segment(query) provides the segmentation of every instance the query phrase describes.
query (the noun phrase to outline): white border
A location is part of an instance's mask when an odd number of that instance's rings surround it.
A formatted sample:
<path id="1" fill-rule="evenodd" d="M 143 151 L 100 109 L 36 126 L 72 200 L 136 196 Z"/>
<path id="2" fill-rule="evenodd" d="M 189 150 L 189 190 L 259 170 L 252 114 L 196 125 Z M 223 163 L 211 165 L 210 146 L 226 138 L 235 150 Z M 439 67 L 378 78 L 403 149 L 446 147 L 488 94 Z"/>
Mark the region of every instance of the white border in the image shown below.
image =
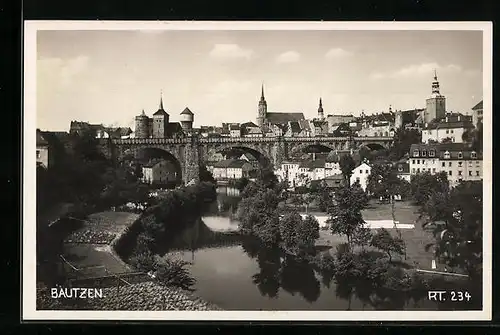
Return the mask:
<path id="1" fill-rule="evenodd" d="M 492 314 L 492 278 L 492 224 L 484 225 L 483 252 L 483 311 L 278 311 L 214 311 L 204 312 L 182 311 L 36 311 L 36 210 L 36 174 L 34 153 L 36 146 L 36 66 L 37 62 L 36 37 L 38 30 L 381 30 L 470 30 L 483 31 L 483 71 L 484 141 L 483 175 L 484 201 L 483 214 L 485 223 L 491 223 L 492 185 L 492 58 L 492 22 L 486 22 L 248 22 L 238 21 L 224 22 L 190 21 L 171 21 L 167 22 L 151 21 L 138 22 L 114 21 L 25 21 L 24 30 L 24 126 L 23 207 L 23 269 L 22 284 L 23 288 L 22 315 L 23 321 L 38 320 L 163 320 L 174 320 L 273 321 L 345 321 L 349 320 L 378 321 L 441 321 L 460 320 L 464 321 L 483 320 L 491 320 Z"/>

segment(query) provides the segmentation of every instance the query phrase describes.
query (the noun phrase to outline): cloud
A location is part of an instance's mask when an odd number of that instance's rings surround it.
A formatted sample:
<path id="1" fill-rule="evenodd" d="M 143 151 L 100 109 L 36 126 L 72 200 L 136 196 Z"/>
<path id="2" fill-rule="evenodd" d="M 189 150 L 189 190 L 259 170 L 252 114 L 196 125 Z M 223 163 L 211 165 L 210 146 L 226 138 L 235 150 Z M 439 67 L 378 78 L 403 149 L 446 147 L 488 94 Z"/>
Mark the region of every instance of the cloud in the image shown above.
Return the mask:
<path id="1" fill-rule="evenodd" d="M 281 63 L 294 63 L 299 61 L 300 59 L 300 55 L 298 52 L 294 51 L 287 51 L 277 56 L 276 61 L 276 62 Z"/>
<path id="2" fill-rule="evenodd" d="M 211 58 L 218 59 L 225 59 L 223 60 L 232 59 L 243 59 L 250 60 L 254 54 L 253 50 L 249 49 L 245 49 L 241 47 L 237 44 L 215 44 L 209 54 Z"/>
<path id="3" fill-rule="evenodd" d="M 352 53 L 341 48 L 331 48 L 330 51 L 329 49 L 325 55 L 326 60 L 327 59 L 333 59 L 345 57 L 353 54 Z"/>
<path id="4" fill-rule="evenodd" d="M 393 72 L 375 72 L 370 75 L 371 79 L 399 78 L 407 78 L 425 76 L 431 76 L 435 70 L 439 73 L 460 73 L 464 71 L 461 66 L 454 64 L 449 64 L 445 66 L 442 66 L 436 63 L 423 63 L 421 64 L 416 64 L 407 66 Z"/>
<path id="5" fill-rule="evenodd" d="M 79 56 L 77 57 L 66 60 L 59 58 L 46 58 L 38 60 L 38 73 L 44 83 L 59 84 L 63 86 L 67 86 L 72 83 L 73 79 L 78 75 L 84 72 L 88 68 L 89 58 L 86 56 Z"/>

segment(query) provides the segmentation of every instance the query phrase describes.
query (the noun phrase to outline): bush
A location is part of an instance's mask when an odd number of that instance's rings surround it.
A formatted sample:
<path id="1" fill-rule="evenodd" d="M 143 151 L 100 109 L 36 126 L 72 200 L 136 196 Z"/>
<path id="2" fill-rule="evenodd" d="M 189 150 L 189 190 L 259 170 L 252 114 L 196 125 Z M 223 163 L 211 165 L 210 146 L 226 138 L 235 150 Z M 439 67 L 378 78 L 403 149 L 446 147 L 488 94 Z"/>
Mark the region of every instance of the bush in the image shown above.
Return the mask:
<path id="1" fill-rule="evenodd" d="M 185 290 L 194 291 L 192 287 L 196 282 L 194 278 L 190 276 L 189 271 L 185 268 L 189 263 L 185 261 L 181 260 L 172 260 L 166 259 L 157 264 L 155 271 L 155 275 L 157 279 L 162 285 L 169 286 L 173 286 L 178 287 Z"/>

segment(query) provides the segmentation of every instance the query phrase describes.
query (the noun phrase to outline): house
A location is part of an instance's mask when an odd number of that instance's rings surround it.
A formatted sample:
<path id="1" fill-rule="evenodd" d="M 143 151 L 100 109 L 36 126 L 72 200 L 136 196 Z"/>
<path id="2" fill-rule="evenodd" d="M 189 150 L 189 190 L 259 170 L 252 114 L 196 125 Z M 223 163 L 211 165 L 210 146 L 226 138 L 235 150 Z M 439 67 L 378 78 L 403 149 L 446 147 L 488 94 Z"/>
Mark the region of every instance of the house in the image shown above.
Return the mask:
<path id="1" fill-rule="evenodd" d="M 323 136 L 328 134 L 329 132 L 329 125 L 327 121 L 321 120 L 319 120 L 315 119 L 317 120 L 313 120 L 310 122 L 311 134 L 313 136 Z"/>
<path id="2" fill-rule="evenodd" d="M 259 128 L 246 128 L 243 134 L 243 137 L 262 137 L 264 136 L 263 131 Z"/>
<path id="3" fill-rule="evenodd" d="M 259 162 L 258 159 L 251 155 L 244 153 L 246 154 L 242 154 L 239 158 L 239 160 L 243 160 L 249 162 L 256 170 L 259 166 Z"/>
<path id="4" fill-rule="evenodd" d="M 230 124 L 229 127 L 230 137 L 241 137 L 242 133 L 242 130 L 239 124 Z"/>
<path id="5" fill-rule="evenodd" d="M 301 137 L 311 137 L 312 135 L 312 131 L 310 126 L 310 122 L 307 120 L 298 120 L 301 131 L 299 135 Z"/>
<path id="6" fill-rule="evenodd" d="M 482 180 L 482 154 L 474 151 L 466 143 L 433 143 L 429 144 L 413 144 L 410 149 L 410 175 L 427 172 L 433 174 L 445 172 L 452 187 L 457 185 L 461 181 L 477 181 Z"/>
<path id="7" fill-rule="evenodd" d="M 302 131 L 300 124 L 298 121 L 289 121 L 286 128 L 284 126 L 283 128 L 284 132 L 284 136 L 289 137 L 299 137 Z"/>
<path id="8" fill-rule="evenodd" d="M 346 182 L 346 180 L 342 174 L 335 174 L 325 177 L 324 179 L 320 180 L 330 191 L 334 191 L 344 186 Z"/>
<path id="9" fill-rule="evenodd" d="M 48 168 L 49 166 L 49 143 L 44 137 L 39 129 L 37 129 L 36 132 L 36 161 L 37 167 L 40 166 L 44 168 Z"/>
<path id="10" fill-rule="evenodd" d="M 463 137 L 464 133 L 474 128 L 471 118 L 460 114 L 451 115 L 451 114 L 440 120 L 426 124 L 422 129 L 422 143 L 430 143 L 435 142 L 440 143 L 444 141 L 455 143 L 464 143 Z"/>
<path id="11" fill-rule="evenodd" d="M 483 122 L 483 100 L 482 100 L 472 108 L 472 112 L 473 124 L 475 127 L 479 127 L 478 124 L 482 124 Z"/>
<path id="12" fill-rule="evenodd" d="M 370 175 L 371 171 L 371 166 L 369 165 L 365 162 L 363 162 L 355 168 L 354 169 L 350 178 L 350 185 L 352 185 L 357 182 L 359 182 L 360 186 L 365 192 L 367 187 L 368 181 L 368 176 Z"/>
<path id="13" fill-rule="evenodd" d="M 244 177 L 249 178 L 253 177 L 253 172 L 257 170 L 252 166 L 251 163 L 245 160 L 237 159 L 228 159 L 215 163 L 213 169 L 213 175 L 216 180 L 239 179 Z"/>
<path id="14" fill-rule="evenodd" d="M 144 183 L 162 185 L 168 184 L 174 182 L 176 182 L 179 176 L 172 162 L 165 160 L 153 160 L 142 167 L 142 172 L 143 176 L 142 179 Z"/>

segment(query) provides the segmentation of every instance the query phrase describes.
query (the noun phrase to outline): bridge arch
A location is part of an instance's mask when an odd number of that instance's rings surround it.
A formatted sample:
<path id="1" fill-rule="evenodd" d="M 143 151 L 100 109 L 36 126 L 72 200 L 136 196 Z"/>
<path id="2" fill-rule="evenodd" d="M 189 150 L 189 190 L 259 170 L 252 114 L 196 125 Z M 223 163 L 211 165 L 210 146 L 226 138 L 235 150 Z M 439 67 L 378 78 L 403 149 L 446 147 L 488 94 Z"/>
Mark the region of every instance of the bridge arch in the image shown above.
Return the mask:
<path id="1" fill-rule="evenodd" d="M 255 145 L 232 143 L 224 144 L 213 146 L 208 150 L 207 155 L 204 159 L 206 162 L 217 153 L 227 153 L 232 151 L 235 156 L 239 156 L 238 153 L 243 154 L 249 154 L 257 160 L 261 166 L 268 165 L 273 163 L 273 158 L 270 152 L 268 152 L 263 148 L 259 146 Z"/>

